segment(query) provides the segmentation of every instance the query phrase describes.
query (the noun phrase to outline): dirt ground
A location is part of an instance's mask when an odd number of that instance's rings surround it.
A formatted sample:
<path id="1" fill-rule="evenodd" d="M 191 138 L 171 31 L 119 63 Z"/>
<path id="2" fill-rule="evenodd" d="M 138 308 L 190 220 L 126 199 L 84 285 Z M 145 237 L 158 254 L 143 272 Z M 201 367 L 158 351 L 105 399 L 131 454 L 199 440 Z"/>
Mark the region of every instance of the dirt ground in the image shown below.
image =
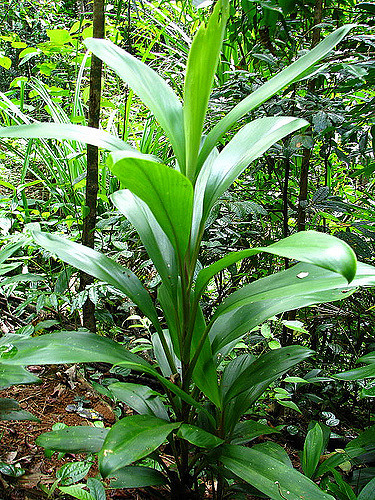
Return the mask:
<path id="1" fill-rule="evenodd" d="M 50 488 L 56 478 L 56 471 L 65 463 L 84 459 L 84 455 L 74 454 L 67 454 L 60 460 L 55 452 L 50 459 L 44 455 L 44 449 L 35 444 L 36 438 L 44 432 L 51 431 L 54 424 L 62 422 L 68 425 L 94 425 L 93 422 L 75 413 L 66 410 L 68 405 L 77 404 L 77 396 L 90 401 L 84 405 L 101 415 L 104 425 L 109 425 L 115 422 L 115 416 L 109 403 L 102 398 L 86 381 L 82 376 L 76 377 L 73 369 L 64 371 L 64 367 L 48 366 L 50 367 L 29 367 L 31 371 L 42 379 L 42 383 L 38 385 L 19 385 L 0 392 L 0 397 L 12 398 L 18 401 L 21 407 L 40 419 L 40 422 L 24 421 L 10 422 L 0 420 L 0 461 L 20 467 L 25 470 L 25 474 L 18 478 L 14 478 L 0 473 L 0 500 L 39 500 L 47 498 L 40 485 Z M 148 499 L 152 498 L 148 492 L 140 490 L 107 490 L 107 499 Z M 94 477 L 98 472 L 95 464 L 90 469 L 89 476 Z"/>

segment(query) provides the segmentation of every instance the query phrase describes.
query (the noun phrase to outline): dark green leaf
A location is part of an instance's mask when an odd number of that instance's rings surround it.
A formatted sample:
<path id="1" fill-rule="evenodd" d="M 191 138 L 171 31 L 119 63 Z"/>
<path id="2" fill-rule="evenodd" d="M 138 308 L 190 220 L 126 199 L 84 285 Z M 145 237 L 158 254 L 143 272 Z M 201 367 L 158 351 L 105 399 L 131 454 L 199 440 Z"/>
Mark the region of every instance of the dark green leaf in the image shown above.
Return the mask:
<path id="1" fill-rule="evenodd" d="M 260 451 L 270 457 L 274 458 L 288 467 L 293 468 L 292 463 L 287 453 L 283 447 L 278 444 L 271 441 L 264 441 L 266 442 L 256 444 L 252 446 L 252 450 Z"/>
<path id="2" fill-rule="evenodd" d="M 136 151 L 132 147 L 120 139 L 102 130 L 97 129 L 85 126 L 62 123 L 36 123 L 32 124 L 16 126 L 12 126 L 0 128 L 0 137 L 39 138 L 65 140 L 63 139 L 82 142 L 106 149 L 110 151 L 126 150 L 127 151 Z"/>
<path id="3" fill-rule="evenodd" d="M 319 423 L 316 423 L 313 428 L 309 430 L 306 436 L 304 446 L 301 462 L 302 469 L 305 475 L 310 478 L 313 478 L 317 467 L 319 463 L 320 457 L 323 451 L 324 445 L 323 432 L 321 427 Z"/>
<path id="4" fill-rule="evenodd" d="M 96 500 L 106 500 L 106 493 L 103 485 L 98 479 L 92 478 L 91 477 L 87 479 L 87 486 L 89 489 L 90 493 L 94 498 Z"/>
<path id="5" fill-rule="evenodd" d="M 238 261 L 256 254 L 260 252 L 264 252 L 312 264 L 338 273 L 345 277 L 350 283 L 355 276 L 357 264 L 355 255 L 352 249 L 346 244 L 337 238 L 326 234 L 314 231 L 302 231 L 280 241 L 267 247 L 256 247 L 252 249 L 231 253 L 208 267 L 201 270 L 197 277 L 196 286 L 196 296 L 200 297 L 211 278 L 217 273 Z"/>
<path id="6" fill-rule="evenodd" d="M 375 268 L 358 262 L 357 272 L 353 281 L 348 286 L 346 279 L 336 273 L 331 272 L 310 264 L 301 263 L 286 270 L 256 281 L 235 292 L 222 302 L 215 314 L 214 318 L 218 318 L 213 323 L 210 333 L 213 352 L 217 352 L 222 348 L 274 315 L 286 311 L 318 303 L 339 300 L 343 299 L 352 294 L 356 287 L 375 284 Z"/>
<path id="7" fill-rule="evenodd" d="M 289 500 L 333 500 L 332 496 L 325 493 L 316 485 L 310 480 L 295 470 L 285 465 L 278 460 L 258 450 L 231 445 L 224 445 L 220 459 L 224 466 L 241 478 L 262 492 L 273 500 L 281 500 L 286 498 Z"/>
<path id="8" fill-rule="evenodd" d="M 309 357 L 313 354 L 313 351 L 299 346 L 289 346 L 282 348 L 273 350 L 260 356 L 252 363 L 240 373 L 231 386 L 226 390 L 224 398 L 224 407 L 229 401 L 245 391 L 251 390 L 251 401 L 258 397 L 265 390 L 267 386 L 296 364 Z"/>
<path id="9" fill-rule="evenodd" d="M 185 253 L 188 245 L 192 220 L 193 200 L 193 188 L 191 182 L 182 174 L 162 164 L 153 161 L 140 158 L 131 153 L 120 152 L 112 154 L 109 161 L 110 169 L 120 180 L 123 186 L 128 188 L 131 192 L 144 201 L 167 236 L 181 258 Z"/>
<path id="10" fill-rule="evenodd" d="M 361 490 L 357 498 L 357 500 L 373 500 L 375 497 L 375 478 L 372 479 L 372 480 L 367 483 L 365 487 Z"/>
<path id="11" fill-rule="evenodd" d="M 260 436 L 275 433 L 279 433 L 280 431 L 267 425 L 257 422 L 251 420 L 247 420 L 237 424 L 232 435 L 231 444 L 244 444 Z"/>
<path id="12" fill-rule="evenodd" d="M 16 400 L 8 398 L 0 398 L 0 420 L 11 421 L 17 421 L 26 420 L 40 422 L 40 419 L 36 417 L 29 412 L 21 409 L 21 408 Z"/>
<path id="13" fill-rule="evenodd" d="M 341 41 L 344 36 L 349 32 L 353 25 L 347 25 L 338 29 L 328 36 L 313 49 L 286 68 L 271 79 L 238 104 L 223 118 L 214 127 L 207 136 L 200 152 L 199 159 L 198 168 L 202 165 L 218 141 L 229 128 L 247 113 L 258 106 L 284 87 L 291 83 L 329 53 L 335 45 Z"/>
<path id="14" fill-rule="evenodd" d="M 109 385 L 108 388 L 119 400 L 124 402 L 131 408 L 140 414 L 152 415 L 159 418 L 169 421 L 168 414 L 164 405 L 160 398 L 160 395 L 146 386 L 130 383 L 116 382 L 116 383 Z"/>
<path id="15" fill-rule="evenodd" d="M 86 47 L 107 64 L 127 83 L 142 100 L 147 107 L 151 110 L 162 127 L 165 131 L 172 144 L 179 163 L 183 172 L 185 169 L 185 146 L 183 116 L 181 104 L 177 97 L 172 90 L 162 78 L 149 67 L 109 41 L 91 38 L 85 40 Z"/>
<path id="16" fill-rule="evenodd" d="M 201 143 L 202 133 L 209 98 L 220 53 L 229 11 L 229 1 L 217 2 L 206 26 L 202 24 L 196 33 L 189 51 L 184 88 L 184 104 L 183 109 L 186 146 L 186 176 L 194 182 L 196 163 Z"/>
<path id="17" fill-rule="evenodd" d="M 85 362 L 105 362 L 114 364 L 125 360 L 138 366 L 142 366 L 146 369 L 151 367 L 146 361 L 134 354 L 129 352 L 121 345 L 108 338 L 104 337 L 84 331 L 63 331 L 55 333 L 42 335 L 38 337 L 28 338 L 21 338 L 18 340 L 12 340 L 18 350 L 17 354 L 13 357 L 3 361 L 2 368 L 14 368 L 7 365 L 55 364 Z M 39 380 L 30 373 L 26 372 L 34 381 Z"/>
<path id="18" fill-rule="evenodd" d="M 305 120 L 288 117 L 267 117 L 260 118 L 244 126 L 232 139 L 217 156 L 212 162 L 208 162 L 202 168 L 197 180 L 197 192 L 201 191 L 200 186 L 202 183 L 205 187 L 202 191 L 204 194 L 202 222 L 205 222 L 214 204 L 217 200 L 229 187 L 251 162 L 262 155 L 269 147 L 287 135 L 309 124 Z"/>
<path id="19" fill-rule="evenodd" d="M 56 451 L 73 453 L 82 452 L 95 453 L 100 450 L 109 431 L 108 429 L 88 426 L 74 426 L 41 434 L 36 440 L 36 444 L 39 446 Z"/>
<path id="20" fill-rule="evenodd" d="M 157 486 L 166 484 L 166 478 L 158 471 L 149 467 L 133 466 L 128 466 L 116 470 L 116 472 L 110 475 L 108 478 L 110 482 L 109 488 L 141 488 L 149 486 Z"/>
<path id="21" fill-rule="evenodd" d="M 157 270 L 161 276 L 165 285 L 169 283 L 169 287 L 173 290 L 176 288 L 177 272 L 175 253 L 171 244 L 168 238 L 156 220 L 149 208 L 143 201 L 128 190 L 119 190 L 111 195 L 111 199 L 114 204 L 135 227 L 145 247 Z"/>
<path id="22" fill-rule="evenodd" d="M 98 455 L 99 461 L 99 468 L 103 477 L 107 477 L 115 471 L 150 454 L 161 445 L 172 431 L 181 425 L 178 423 L 168 423 L 165 421 L 149 415 L 134 415 L 136 416 L 125 417 L 114 425 L 109 432 L 102 448 Z"/>
<path id="23" fill-rule="evenodd" d="M 177 432 L 177 436 L 181 438 L 186 440 L 192 444 L 199 447 L 211 449 L 216 447 L 224 442 L 222 439 L 194 425 L 188 424 L 182 424 Z"/>
<path id="24" fill-rule="evenodd" d="M 0 388 L 6 388 L 12 385 L 21 384 L 40 383 L 40 379 L 31 373 L 21 366 L 9 366 L 14 359 L 17 355 L 7 359 L 2 358 L 0 364 Z M 20 363 L 25 365 L 29 363 Z"/>

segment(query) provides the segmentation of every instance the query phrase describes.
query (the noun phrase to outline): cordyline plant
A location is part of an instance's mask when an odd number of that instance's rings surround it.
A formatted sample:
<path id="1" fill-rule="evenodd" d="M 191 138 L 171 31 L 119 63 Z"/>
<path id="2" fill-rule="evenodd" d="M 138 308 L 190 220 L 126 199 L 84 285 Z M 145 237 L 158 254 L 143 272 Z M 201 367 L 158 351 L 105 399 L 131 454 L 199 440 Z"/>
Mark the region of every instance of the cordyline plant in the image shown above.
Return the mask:
<path id="1" fill-rule="evenodd" d="M 256 356 L 250 353 L 233 358 L 221 371 L 218 365 L 243 335 L 275 314 L 313 304 L 346 298 L 358 285 L 375 284 L 375 268 L 357 262 L 353 250 L 342 241 L 326 234 L 309 231 L 298 233 L 267 247 L 254 248 L 231 253 L 206 268 L 199 266 L 199 251 L 206 220 L 215 202 L 251 162 L 284 137 L 307 125 L 305 120 L 283 116 L 259 118 L 243 126 L 219 153 L 215 146 L 219 139 L 243 116 L 288 84 L 307 72 L 345 36 L 351 26 L 338 29 L 312 50 L 273 78 L 237 105 L 204 136 L 204 120 L 228 17 L 228 0 L 221 0 L 216 5 L 207 23 L 199 28 L 189 52 L 182 104 L 166 82 L 147 66 L 110 42 L 97 39 L 86 40 L 87 47 L 110 66 L 138 95 L 153 113 L 170 141 L 176 159 L 175 168 L 168 167 L 151 156 L 142 154 L 121 140 L 102 131 L 76 125 L 38 124 L 0 129 L 0 136 L 8 137 L 73 139 L 107 148 L 111 153 L 108 165 L 124 187 L 111 196 L 113 203 L 135 227 L 161 278 L 156 300 L 164 315 L 161 319 L 151 296 L 134 273 L 94 250 L 54 235 L 33 230 L 34 241 L 66 262 L 116 287 L 127 295 L 151 321 L 153 350 L 157 362 L 153 365 L 108 338 L 86 332 L 60 332 L 35 338 L 7 339 L 14 347 L 14 355 L 3 360 L 4 371 L 27 365 L 102 361 L 148 374 L 158 380 L 164 390 L 163 396 L 145 386 L 119 382 L 109 386 L 110 391 L 139 414 L 120 419 L 110 430 L 91 427 L 74 427 L 41 435 L 38 443 L 55 450 L 98 452 L 99 468 L 102 478 L 115 478 L 110 487 L 140 487 L 169 484 L 172 498 L 198 498 L 203 484 L 211 481 L 214 498 L 220 499 L 232 486 L 248 483 L 257 491 L 273 499 L 333 499 L 312 481 L 292 468 L 282 447 L 265 443 L 249 447 L 243 445 L 260 435 L 273 432 L 268 426 L 241 418 L 275 380 L 314 352 L 304 347 L 296 345 L 281 348 Z M 247 285 L 228 296 L 210 318 L 204 318 L 199 301 L 215 274 L 242 259 L 264 251 L 301 262 L 297 265 Z M 165 442 L 175 462 L 169 466 L 164 462 L 161 447 Z M 159 464 L 156 469 L 145 466 L 145 456 Z"/>

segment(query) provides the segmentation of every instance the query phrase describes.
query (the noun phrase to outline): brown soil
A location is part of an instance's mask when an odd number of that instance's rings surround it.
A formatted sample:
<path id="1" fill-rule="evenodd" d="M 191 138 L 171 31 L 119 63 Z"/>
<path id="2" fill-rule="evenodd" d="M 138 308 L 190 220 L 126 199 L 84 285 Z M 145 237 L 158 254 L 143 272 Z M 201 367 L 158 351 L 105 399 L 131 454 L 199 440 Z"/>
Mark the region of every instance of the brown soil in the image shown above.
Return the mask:
<path id="1" fill-rule="evenodd" d="M 64 367 L 29 367 L 32 371 L 42 379 L 42 383 L 38 385 L 19 385 L 0 392 L 0 397 L 12 398 L 18 401 L 21 407 L 40 419 L 40 422 L 22 421 L 12 422 L 0 421 L 0 461 L 20 467 L 26 471 L 19 479 L 4 475 L 0 475 L 0 500 L 40 500 L 48 497 L 40 488 L 40 484 L 50 488 L 56 478 L 56 472 L 63 464 L 84 459 L 84 454 L 67 454 L 61 459 L 55 452 L 50 459 L 44 456 L 44 449 L 35 444 L 36 438 L 41 434 L 52 430 L 52 426 L 59 421 L 69 425 L 95 425 L 91 422 L 75 413 L 66 411 L 67 405 L 77 404 L 76 397 L 83 397 L 91 402 L 85 406 L 102 414 L 104 425 L 108 426 L 114 422 L 115 418 L 110 404 L 101 397 L 82 376 L 75 377 L 74 370 L 68 370 L 64 372 Z M 150 494 L 141 490 L 107 490 L 107 499 L 150 499 Z M 90 469 L 89 476 L 94 477 L 98 472 L 95 464 Z"/>

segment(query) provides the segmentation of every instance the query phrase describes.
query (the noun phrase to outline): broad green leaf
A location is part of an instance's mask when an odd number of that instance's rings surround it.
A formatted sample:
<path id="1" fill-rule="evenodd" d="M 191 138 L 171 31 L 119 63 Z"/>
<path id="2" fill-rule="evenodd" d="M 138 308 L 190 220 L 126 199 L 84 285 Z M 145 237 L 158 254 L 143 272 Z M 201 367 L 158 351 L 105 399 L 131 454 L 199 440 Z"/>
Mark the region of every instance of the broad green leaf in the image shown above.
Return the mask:
<path id="1" fill-rule="evenodd" d="M 129 361 L 121 361 L 118 365 L 129 368 L 133 370 L 142 372 L 147 373 L 153 376 L 168 390 L 193 407 L 205 414 L 205 415 L 211 423 L 211 424 L 215 425 L 215 421 L 213 417 L 204 406 L 203 406 L 191 396 L 180 388 L 177 384 L 175 384 L 168 379 L 164 377 L 155 369 L 142 360 L 142 358 L 138 358 L 144 362 L 142 364 Z"/>
<path id="2" fill-rule="evenodd" d="M 164 377 L 168 378 L 173 374 L 170 367 L 161 342 L 160 336 L 156 333 L 151 336 L 154 354 L 155 358 Z M 174 350 L 173 351 L 173 346 L 169 331 L 169 330 L 163 328 L 163 333 L 170 351 L 173 358 L 177 373 L 181 374 L 181 363 Z"/>
<path id="3" fill-rule="evenodd" d="M 239 374 L 230 387 L 226 391 L 224 397 L 224 408 L 229 401 L 245 391 L 251 391 L 251 400 L 250 404 L 265 390 L 267 386 L 296 364 L 309 357 L 313 354 L 313 351 L 299 346 L 290 346 L 274 350 L 261 355 L 253 362 L 243 370 Z"/>
<path id="4" fill-rule="evenodd" d="M 278 444 L 271 441 L 264 441 L 266 442 L 259 443 L 252 446 L 252 449 L 259 451 L 277 460 L 287 466 L 293 468 L 292 463 L 287 453 L 283 447 Z"/>
<path id="5" fill-rule="evenodd" d="M 346 278 L 349 283 L 354 278 L 356 270 L 357 263 L 355 255 L 352 249 L 343 241 L 330 235 L 314 231 L 301 231 L 267 247 L 257 247 L 250 249 L 231 253 L 199 272 L 196 282 L 196 298 L 200 297 L 211 278 L 217 273 L 238 261 L 261 252 L 264 252 L 316 265 L 340 274 Z"/>
<path id="6" fill-rule="evenodd" d="M 320 466 L 316 470 L 315 477 L 319 477 L 325 474 L 329 471 L 333 471 L 335 467 L 337 467 L 342 464 L 351 460 L 364 453 L 365 451 L 364 449 L 356 448 L 350 451 L 346 450 L 339 451 L 330 456 L 322 462 Z"/>
<path id="7" fill-rule="evenodd" d="M 222 453 L 220 460 L 226 468 L 262 492 L 273 500 L 281 500 L 286 498 L 289 500 L 333 500 L 332 496 L 325 493 L 309 479 L 304 476 L 297 471 L 284 464 L 278 460 L 261 451 L 234 445 L 225 445 L 222 449 Z"/>
<path id="8" fill-rule="evenodd" d="M 203 206 L 202 225 L 207 218 L 210 211 L 217 199 L 221 196 L 252 161 L 259 157 L 270 147 L 282 138 L 308 124 L 305 120 L 285 116 L 283 117 L 267 117 L 257 119 L 246 125 L 238 132 L 213 161 L 204 165 L 201 170 L 197 180 L 198 185 L 202 183 L 205 185 Z M 208 175 L 206 169 L 210 169 Z"/>
<path id="9" fill-rule="evenodd" d="M 90 248 L 64 238 L 54 235 L 37 231 L 32 231 L 32 235 L 34 239 L 38 244 L 52 253 L 57 255 L 63 261 L 117 288 L 129 297 L 143 312 L 152 322 L 156 328 L 159 328 L 159 324 L 156 310 L 148 293 L 134 273 L 102 254 Z"/>
<path id="10" fill-rule="evenodd" d="M 203 127 L 209 98 L 225 32 L 225 28 L 229 13 L 229 0 L 218 0 L 206 26 L 202 24 L 195 35 L 189 52 L 184 87 L 184 103 L 183 108 L 186 148 L 186 176 L 193 182 L 195 178 L 196 163 L 201 143 Z"/>
<path id="11" fill-rule="evenodd" d="M 194 425 L 188 424 L 182 424 L 177 433 L 177 437 L 179 437 L 186 440 L 192 444 L 201 448 L 206 448 L 210 449 L 216 447 L 224 442 L 224 440 Z"/>
<path id="12" fill-rule="evenodd" d="M 193 202 L 193 188 L 191 182 L 182 174 L 162 164 L 138 157 L 131 153 L 119 152 L 110 156 L 109 165 L 111 170 L 130 191 L 146 203 L 149 208 L 181 258 L 184 256 L 189 242 L 192 218 Z"/>
<path id="13" fill-rule="evenodd" d="M 64 29 L 47 29 L 46 31 L 49 38 L 51 42 L 56 44 L 58 45 L 62 45 L 71 41 L 73 41 L 68 30 Z"/>
<path id="14" fill-rule="evenodd" d="M 193 379 L 195 383 L 199 388 L 217 407 L 221 408 L 221 400 L 219 391 L 217 370 L 215 360 L 212 354 L 211 344 L 207 335 L 194 369 L 193 374 Z M 202 310 L 198 304 L 196 320 L 190 346 L 190 358 L 193 358 L 199 344 L 200 339 L 206 330 L 206 325 Z"/>
<path id="15" fill-rule="evenodd" d="M 45 448 L 61 452 L 80 453 L 78 452 L 96 453 L 100 450 L 109 431 L 109 429 L 86 426 L 74 426 L 41 434 L 36 440 L 36 444 Z"/>
<path id="16" fill-rule="evenodd" d="M 45 279 L 45 277 L 46 276 L 27 273 L 23 273 L 21 274 L 5 278 L 0 281 L 0 286 L 4 286 L 10 284 L 22 282 L 37 282 L 41 281 Z M 0 265 L 0 277 L 1 275 L 1 267 Z"/>
<path id="17" fill-rule="evenodd" d="M 323 451 L 324 445 L 323 433 L 322 429 L 318 423 L 316 423 L 313 428 L 309 430 L 307 434 L 305 439 L 301 462 L 302 469 L 305 475 L 310 478 L 314 477 L 316 469 L 319 463 L 320 457 Z"/>
<path id="18" fill-rule="evenodd" d="M 134 415 L 136 416 L 125 417 L 114 425 L 109 432 L 106 438 L 103 446 L 98 456 L 100 471 L 103 477 L 107 477 L 118 469 L 130 464 L 148 455 L 158 448 L 172 431 L 180 426 L 180 423 L 168 423 L 165 421 L 149 415 Z"/>
<path id="19" fill-rule="evenodd" d="M 247 443 L 260 436 L 270 434 L 276 433 L 280 433 L 280 431 L 267 425 L 251 420 L 247 420 L 238 423 L 235 427 L 233 433 L 231 437 L 231 444 L 235 444 L 235 445 Z"/>
<path id="20" fill-rule="evenodd" d="M 357 497 L 352 488 L 343 478 L 341 474 L 336 470 L 332 470 L 332 474 L 335 480 L 336 484 L 332 482 L 328 483 L 328 490 L 333 493 L 346 500 L 357 500 Z"/>
<path id="21" fill-rule="evenodd" d="M 21 338 L 18 340 L 12 340 L 17 349 L 17 353 L 11 358 L 2 360 L 1 367 L 8 368 L 13 368 L 9 365 L 37 365 L 70 363 L 85 362 L 105 362 L 113 364 L 118 363 L 125 360 L 136 365 L 143 366 L 146 370 L 150 365 L 146 361 L 134 354 L 129 352 L 121 345 L 106 337 L 101 336 L 84 331 L 77 332 L 73 331 L 62 331 L 56 333 L 41 335 L 43 336 L 28 338 Z M 30 373 L 27 372 L 35 380 L 39 380 Z M 16 366 L 14 368 L 20 368 Z"/>
<path id="22" fill-rule="evenodd" d="M 159 303 L 162 308 L 168 328 L 168 334 L 173 346 L 174 355 L 178 358 L 180 365 L 181 355 L 181 338 L 179 325 L 181 324 L 181 308 L 179 308 L 181 291 L 180 281 L 176 290 L 177 300 L 173 297 L 172 292 L 163 281 L 158 288 L 157 297 Z"/>
<path id="23" fill-rule="evenodd" d="M 68 486 L 59 486 L 59 490 L 63 493 L 65 493 L 79 500 L 96 500 L 89 492 L 83 489 L 84 485 L 72 485 Z"/>
<path id="24" fill-rule="evenodd" d="M 117 470 L 107 478 L 110 480 L 109 487 L 110 489 L 115 488 L 142 488 L 150 486 L 166 485 L 166 478 L 158 471 L 149 467 L 135 466 L 127 466 Z"/>
<path id="25" fill-rule="evenodd" d="M 371 426 L 364 431 L 356 438 L 350 441 L 344 450 L 352 456 L 353 453 L 356 453 L 357 450 L 363 452 L 363 450 L 368 451 L 375 451 L 375 425 Z"/>
<path id="26" fill-rule="evenodd" d="M 152 415 L 159 418 L 169 421 L 168 414 L 164 405 L 160 398 L 160 395 L 146 386 L 138 384 L 119 382 L 109 385 L 108 388 L 119 400 L 126 403 L 131 408 L 140 414 Z"/>
<path id="27" fill-rule="evenodd" d="M 0 398 L 0 421 L 18 421 L 27 420 L 31 421 L 40 422 L 40 419 L 36 417 L 29 412 L 22 409 L 16 400 L 8 398 Z"/>
<path id="28" fill-rule="evenodd" d="M 214 316 L 210 333 L 213 352 L 216 353 L 225 346 L 239 338 L 245 333 L 274 315 L 286 311 L 314 304 L 344 299 L 353 293 L 356 287 L 375 284 L 375 268 L 362 263 L 358 263 L 356 276 L 348 286 L 346 279 L 340 275 L 310 264 L 301 263 L 286 270 L 261 279 L 246 286 L 230 295 L 219 307 Z"/>
<path id="29" fill-rule="evenodd" d="M 7 259 L 15 252 L 24 244 L 24 243 L 23 239 L 19 241 L 9 243 L 3 247 L 0 251 L 0 264 L 1 264 Z"/>
<path id="30" fill-rule="evenodd" d="M 41 380 L 21 366 L 9 366 L 9 364 L 17 355 L 11 358 L 5 359 L 0 358 L 0 388 L 4 389 L 11 386 L 11 385 L 37 383 Z M 29 363 L 21 363 L 25 365 Z"/>
<path id="31" fill-rule="evenodd" d="M 279 404 L 285 407 L 292 409 L 297 412 L 301 414 L 302 414 L 301 410 L 299 408 L 293 401 L 281 399 L 276 398 L 278 403 Z"/>
<path id="32" fill-rule="evenodd" d="M 14 262 L 16 263 L 4 264 L 0 264 L 0 276 L 2 276 L 15 269 L 20 266 L 21 266 L 21 262 Z"/>
<path id="33" fill-rule="evenodd" d="M 343 380 L 359 380 L 367 378 L 375 378 L 375 352 L 373 352 L 361 357 L 357 361 L 357 363 L 366 363 L 366 366 L 361 367 L 343 372 L 332 376 L 335 378 Z"/>
<path id="34" fill-rule="evenodd" d="M 89 477 L 87 480 L 87 486 L 89 489 L 90 493 L 95 499 L 96 500 L 106 500 L 106 492 L 103 485 L 98 479 Z"/>
<path id="35" fill-rule="evenodd" d="M 76 483 L 84 478 L 88 473 L 93 463 L 93 459 L 89 459 L 84 461 L 70 462 L 63 464 L 61 468 L 57 470 L 56 474 L 56 478 L 60 478 L 61 484 L 64 485 L 68 485 Z"/>
<path id="36" fill-rule="evenodd" d="M 223 375 L 221 385 L 223 396 L 224 418 L 224 427 L 227 435 L 231 436 L 237 427 L 240 416 L 244 414 L 264 392 L 269 385 L 288 369 L 309 355 L 309 350 L 297 346 L 291 346 L 288 348 L 284 348 L 271 351 L 256 358 L 254 356 L 247 354 L 233 360 L 226 368 Z M 231 398 L 231 392 L 241 391 L 233 398 Z M 265 369 L 269 362 L 270 370 Z"/>
<path id="37" fill-rule="evenodd" d="M 358 496 L 357 495 L 357 500 L 373 500 L 375 497 L 375 478 L 374 478 L 366 484 L 360 492 Z"/>
<path id="38" fill-rule="evenodd" d="M 101 59 L 117 73 L 132 89 L 152 112 L 164 130 L 172 145 L 180 167 L 182 172 L 185 173 L 185 143 L 182 105 L 172 90 L 167 84 L 156 72 L 146 65 L 115 45 L 110 41 L 91 38 L 85 40 L 85 44 L 97 57 Z"/>
<path id="39" fill-rule="evenodd" d="M 145 247 L 157 270 L 162 278 L 165 285 L 169 284 L 170 290 L 175 290 L 176 286 L 176 282 L 178 274 L 175 255 L 173 248 L 168 238 L 156 220 L 154 216 L 148 207 L 143 201 L 128 190 L 119 190 L 111 195 L 111 199 L 116 207 L 133 225 L 136 229 Z"/>
<path id="40" fill-rule="evenodd" d="M 126 150 L 127 151 L 136 151 L 132 147 L 120 139 L 103 130 L 91 128 L 92 127 L 63 123 L 34 123 L 34 124 L 14 126 L 0 128 L 0 137 L 11 137 L 28 139 L 32 138 L 39 139 L 37 138 L 64 140 L 77 141 L 106 149 L 110 151 Z"/>
<path id="41" fill-rule="evenodd" d="M 222 375 L 220 383 L 220 389 L 224 398 L 227 393 L 239 377 L 256 359 L 255 355 L 249 354 L 243 354 L 238 356 L 237 356 L 228 363 L 225 368 Z"/>
<path id="42" fill-rule="evenodd" d="M 8 57 L 3 55 L 0 55 L 0 66 L 6 69 L 8 69 L 10 68 L 12 64 L 12 60 Z"/>
<path id="43" fill-rule="evenodd" d="M 329 53 L 346 35 L 354 25 L 347 25 L 338 29 L 328 36 L 313 49 L 286 68 L 271 79 L 238 104 L 223 118 L 217 123 L 207 136 L 200 152 L 198 162 L 198 169 L 202 166 L 211 151 L 226 131 L 243 116 L 264 102 L 281 89 L 290 84 Z"/>

